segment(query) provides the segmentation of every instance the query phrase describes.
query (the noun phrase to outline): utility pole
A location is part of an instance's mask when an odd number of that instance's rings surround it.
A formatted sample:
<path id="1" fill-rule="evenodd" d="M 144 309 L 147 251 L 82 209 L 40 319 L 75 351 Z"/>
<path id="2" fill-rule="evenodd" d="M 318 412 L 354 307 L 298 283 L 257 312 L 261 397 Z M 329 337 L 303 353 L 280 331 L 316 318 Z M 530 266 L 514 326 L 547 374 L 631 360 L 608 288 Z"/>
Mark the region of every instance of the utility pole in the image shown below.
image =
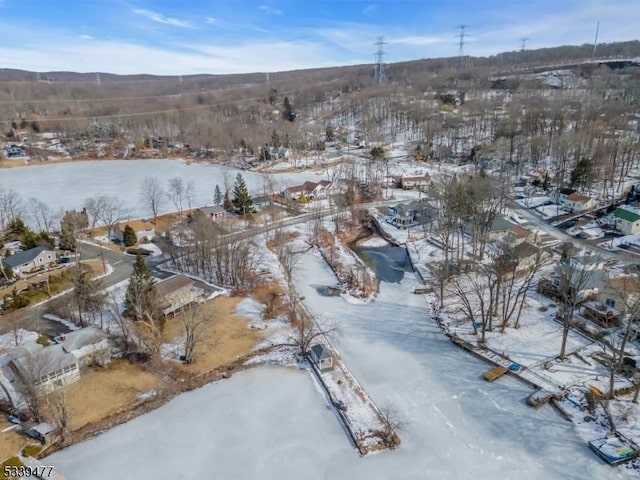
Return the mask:
<path id="1" fill-rule="evenodd" d="M 521 43 L 521 50 L 519 51 L 524 52 L 526 49 L 526 42 L 530 39 L 526 37 L 524 37 L 520 39 Z"/>
<path id="2" fill-rule="evenodd" d="M 599 30 L 599 20 L 597 23 L 595 35 L 593 50 L 592 55 L 592 59 L 595 59 L 597 46 Z"/>
<path id="3" fill-rule="evenodd" d="M 384 38 L 385 37 L 379 36 L 375 44 L 378 47 L 376 52 L 374 55 L 375 60 L 374 73 L 374 82 L 378 85 L 382 84 L 386 82 L 386 77 L 385 66 L 383 61 L 385 53 L 386 53 L 383 49 L 383 45 L 385 45 Z"/>
<path id="4" fill-rule="evenodd" d="M 462 24 L 457 27 L 461 32 L 455 37 L 459 38 L 458 46 L 459 44 L 458 60 L 460 69 L 465 69 L 467 65 L 466 59 L 464 53 L 465 35 L 466 37 L 465 29 L 469 26 Z"/>
<path id="5" fill-rule="evenodd" d="M 97 85 L 101 85 L 100 73 L 96 73 L 96 81 Z"/>

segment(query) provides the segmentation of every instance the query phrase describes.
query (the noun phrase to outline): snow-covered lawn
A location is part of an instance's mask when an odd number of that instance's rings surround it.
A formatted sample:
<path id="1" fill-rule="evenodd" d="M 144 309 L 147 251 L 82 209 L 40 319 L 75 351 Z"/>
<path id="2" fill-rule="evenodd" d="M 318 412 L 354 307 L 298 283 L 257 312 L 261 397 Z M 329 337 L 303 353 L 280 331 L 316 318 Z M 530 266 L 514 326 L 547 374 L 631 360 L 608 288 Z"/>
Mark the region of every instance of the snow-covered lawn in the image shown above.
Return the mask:
<path id="1" fill-rule="evenodd" d="M 555 217 L 568 214 L 569 212 L 561 207 L 557 205 L 543 205 L 545 206 L 540 206 L 535 209 L 542 215 L 542 217 L 546 219 Z"/>
<path id="2" fill-rule="evenodd" d="M 537 197 L 528 197 L 521 199 L 517 199 L 517 203 L 526 208 L 534 208 L 539 207 L 543 205 L 552 201 L 552 196 L 539 196 Z"/>

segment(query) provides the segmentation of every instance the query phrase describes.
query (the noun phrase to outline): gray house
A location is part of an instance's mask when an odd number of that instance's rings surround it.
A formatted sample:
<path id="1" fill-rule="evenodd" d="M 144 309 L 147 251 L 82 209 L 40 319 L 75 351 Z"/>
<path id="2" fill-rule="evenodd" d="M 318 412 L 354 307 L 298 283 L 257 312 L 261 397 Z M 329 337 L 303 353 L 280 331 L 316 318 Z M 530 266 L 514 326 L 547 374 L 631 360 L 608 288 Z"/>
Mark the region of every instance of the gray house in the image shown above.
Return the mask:
<path id="1" fill-rule="evenodd" d="M 321 344 L 317 344 L 312 346 L 310 350 L 310 356 L 312 363 L 316 365 L 318 369 L 322 372 L 328 371 L 333 369 L 333 357 L 331 353 L 328 348 Z"/>
<path id="2" fill-rule="evenodd" d="M 111 347 L 108 335 L 102 330 L 95 326 L 88 326 L 88 327 L 73 331 L 63 335 L 61 344 L 64 351 L 73 355 L 78 361 L 80 367 L 95 365 L 103 366 L 109 363 L 111 359 Z"/>
<path id="3" fill-rule="evenodd" d="M 56 254 L 42 245 L 37 247 L 33 248 L 2 259 L 3 264 L 11 268 L 15 275 L 22 277 L 26 276 L 26 274 L 39 270 L 46 270 L 46 268 L 56 262 Z"/>
<path id="4" fill-rule="evenodd" d="M 79 380 L 80 376 L 78 361 L 75 356 L 63 350 L 62 345 L 53 345 L 45 347 L 34 343 L 17 347 L 8 353 L 9 361 L 8 365 L 18 383 L 18 388 L 22 385 L 33 385 L 40 395 L 49 393 Z"/>

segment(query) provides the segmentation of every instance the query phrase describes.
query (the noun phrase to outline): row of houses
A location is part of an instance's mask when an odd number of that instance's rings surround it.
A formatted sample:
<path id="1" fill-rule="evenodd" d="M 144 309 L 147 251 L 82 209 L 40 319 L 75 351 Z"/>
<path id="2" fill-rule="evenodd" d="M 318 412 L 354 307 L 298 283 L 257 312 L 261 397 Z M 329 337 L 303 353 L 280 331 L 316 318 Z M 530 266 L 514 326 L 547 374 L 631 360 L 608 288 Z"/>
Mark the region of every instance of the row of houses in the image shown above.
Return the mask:
<path id="1" fill-rule="evenodd" d="M 57 337 L 58 343 L 46 346 L 34 342 L 16 347 L 8 352 L 8 366 L 11 380 L 15 385 L 17 390 L 34 387 L 38 395 L 43 395 L 78 381 L 83 371 L 93 366 L 105 366 L 111 361 L 113 346 L 108 334 L 95 326 L 89 326 Z M 203 301 L 204 291 L 196 286 L 193 280 L 183 275 L 174 275 L 155 284 L 154 288 L 162 304 L 162 311 L 165 316 L 171 316 L 196 303 Z"/>

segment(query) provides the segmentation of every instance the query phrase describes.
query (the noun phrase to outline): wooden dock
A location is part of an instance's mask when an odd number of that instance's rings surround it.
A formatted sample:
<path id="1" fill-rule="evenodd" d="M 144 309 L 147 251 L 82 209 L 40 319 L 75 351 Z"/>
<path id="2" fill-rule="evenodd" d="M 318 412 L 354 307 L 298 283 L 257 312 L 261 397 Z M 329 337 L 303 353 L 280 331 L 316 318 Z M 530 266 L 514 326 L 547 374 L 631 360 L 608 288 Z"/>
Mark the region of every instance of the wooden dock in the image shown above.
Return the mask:
<path id="1" fill-rule="evenodd" d="M 495 367 L 484 373 L 483 376 L 484 379 L 490 382 L 492 382 L 506 374 L 508 371 L 508 369 L 502 366 L 495 366 Z"/>

